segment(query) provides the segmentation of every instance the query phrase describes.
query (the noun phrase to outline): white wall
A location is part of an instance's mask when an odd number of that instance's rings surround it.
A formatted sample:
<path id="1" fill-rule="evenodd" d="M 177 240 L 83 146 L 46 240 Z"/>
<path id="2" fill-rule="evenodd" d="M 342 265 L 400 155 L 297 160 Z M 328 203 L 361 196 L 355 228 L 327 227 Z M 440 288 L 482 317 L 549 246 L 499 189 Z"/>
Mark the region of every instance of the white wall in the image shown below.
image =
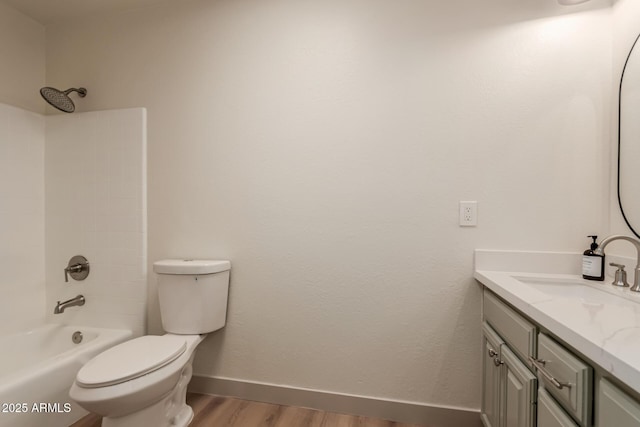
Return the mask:
<path id="1" fill-rule="evenodd" d="M 39 94 L 39 89 L 45 84 L 45 30 L 43 26 L 35 21 L 0 1 L 0 102 L 15 106 L 38 113 L 44 113 L 45 106 Z"/>
<path id="2" fill-rule="evenodd" d="M 23 330 L 41 322 L 44 318 L 45 281 L 44 275 L 44 158 L 45 125 L 43 116 L 0 103 L 0 333 L 5 333 Z"/>
<path id="3" fill-rule="evenodd" d="M 473 248 L 583 250 L 587 236 L 608 223 L 609 122 L 611 43 L 609 2 L 595 1 L 573 8 L 561 8 L 553 0 L 428 2 L 413 0 L 402 2 L 203 1 L 193 0 L 47 27 L 47 81 L 63 86 L 86 85 L 90 94 L 77 104 L 80 111 L 141 106 L 148 108 L 149 144 L 149 262 L 168 257 L 224 258 L 233 261 L 228 326 L 202 344 L 196 360 L 195 373 L 383 398 L 474 408 L 480 405 L 480 307 L 478 287 L 471 278 Z M 458 200 L 479 200 L 479 227 L 470 229 L 457 226 Z M 161 333 L 154 278 L 150 275 L 150 332 Z"/>
<path id="4" fill-rule="evenodd" d="M 46 314 L 49 322 L 99 327 L 130 329 L 137 335 L 144 334 L 146 323 L 146 189 L 146 113 L 144 109 L 126 109 L 66 115 L 46 116 Z M 90 263 L 90 274 L 85 280 L 64 282 L 64 270 L 73 255 L 84 255 Z M 57 301 L 72 298 L 79 294 L 85 295 L 86 303 L 83 307 L 68 308 L 63 314 L 52 314 Z"/>

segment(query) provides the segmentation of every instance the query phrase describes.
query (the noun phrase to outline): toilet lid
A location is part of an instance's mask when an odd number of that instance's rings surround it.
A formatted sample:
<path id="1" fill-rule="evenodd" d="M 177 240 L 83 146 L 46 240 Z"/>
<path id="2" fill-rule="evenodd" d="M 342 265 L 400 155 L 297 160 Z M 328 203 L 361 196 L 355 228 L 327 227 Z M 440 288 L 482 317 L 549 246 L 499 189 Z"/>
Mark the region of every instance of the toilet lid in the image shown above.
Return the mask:
<path id="1" fill-rule="evenodd" d="M 100 354 L 85 364 L 77 374 L 76 381 L 79 385 L 87 388 L 108 386 L 118 384 L 142 376 L 158 369 L 170 363 L 186 351 L 186 343 L 184 337 L 172 335 L 164 335 L 162 336 L 144 336 L 123 343 L 111 348 Z"/>

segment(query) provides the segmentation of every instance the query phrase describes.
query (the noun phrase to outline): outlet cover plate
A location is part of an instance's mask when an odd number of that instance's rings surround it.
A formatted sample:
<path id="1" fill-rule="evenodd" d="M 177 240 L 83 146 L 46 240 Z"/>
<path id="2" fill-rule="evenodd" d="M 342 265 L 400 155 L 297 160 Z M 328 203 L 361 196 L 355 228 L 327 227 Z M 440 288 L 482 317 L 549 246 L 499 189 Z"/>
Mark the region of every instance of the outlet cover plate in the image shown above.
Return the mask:
<path id="1" fill-rule="evenodd" d="M 459 225 L 463 227 L 473 227 L 477 226 L 477 201 L 459 201 Z"/>

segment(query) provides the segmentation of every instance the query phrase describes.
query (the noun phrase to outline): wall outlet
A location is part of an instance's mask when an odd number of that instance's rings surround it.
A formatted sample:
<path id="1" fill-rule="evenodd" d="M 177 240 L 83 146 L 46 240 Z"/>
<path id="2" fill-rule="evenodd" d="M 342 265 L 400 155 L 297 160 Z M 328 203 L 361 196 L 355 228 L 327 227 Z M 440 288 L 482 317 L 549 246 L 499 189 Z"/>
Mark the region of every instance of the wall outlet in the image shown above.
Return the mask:
<path id="1" fill-rule="evenodd" d="M 467 227 L 473 227 L 477 226 L 477 201 L 459 201 L 459 225 Z"/>

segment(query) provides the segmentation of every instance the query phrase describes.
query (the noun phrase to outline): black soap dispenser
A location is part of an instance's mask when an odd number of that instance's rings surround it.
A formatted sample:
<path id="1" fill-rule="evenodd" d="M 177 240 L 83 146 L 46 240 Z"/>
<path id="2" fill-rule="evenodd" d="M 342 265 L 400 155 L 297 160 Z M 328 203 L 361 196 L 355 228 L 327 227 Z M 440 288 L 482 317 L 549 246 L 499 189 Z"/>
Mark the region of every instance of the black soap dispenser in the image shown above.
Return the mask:
<path id="1" fill-rule="evenodd" d="M 593 239 L 589 249 L 583 252 L 582 275 L 583 278 L 589 280 L 604 281 L 604 270 L 605 266 L 604 259 L 604 254 L 599 254 L 595 252 L 598 247 L 596 234 L 587 237 L 589 237 Z"/>

